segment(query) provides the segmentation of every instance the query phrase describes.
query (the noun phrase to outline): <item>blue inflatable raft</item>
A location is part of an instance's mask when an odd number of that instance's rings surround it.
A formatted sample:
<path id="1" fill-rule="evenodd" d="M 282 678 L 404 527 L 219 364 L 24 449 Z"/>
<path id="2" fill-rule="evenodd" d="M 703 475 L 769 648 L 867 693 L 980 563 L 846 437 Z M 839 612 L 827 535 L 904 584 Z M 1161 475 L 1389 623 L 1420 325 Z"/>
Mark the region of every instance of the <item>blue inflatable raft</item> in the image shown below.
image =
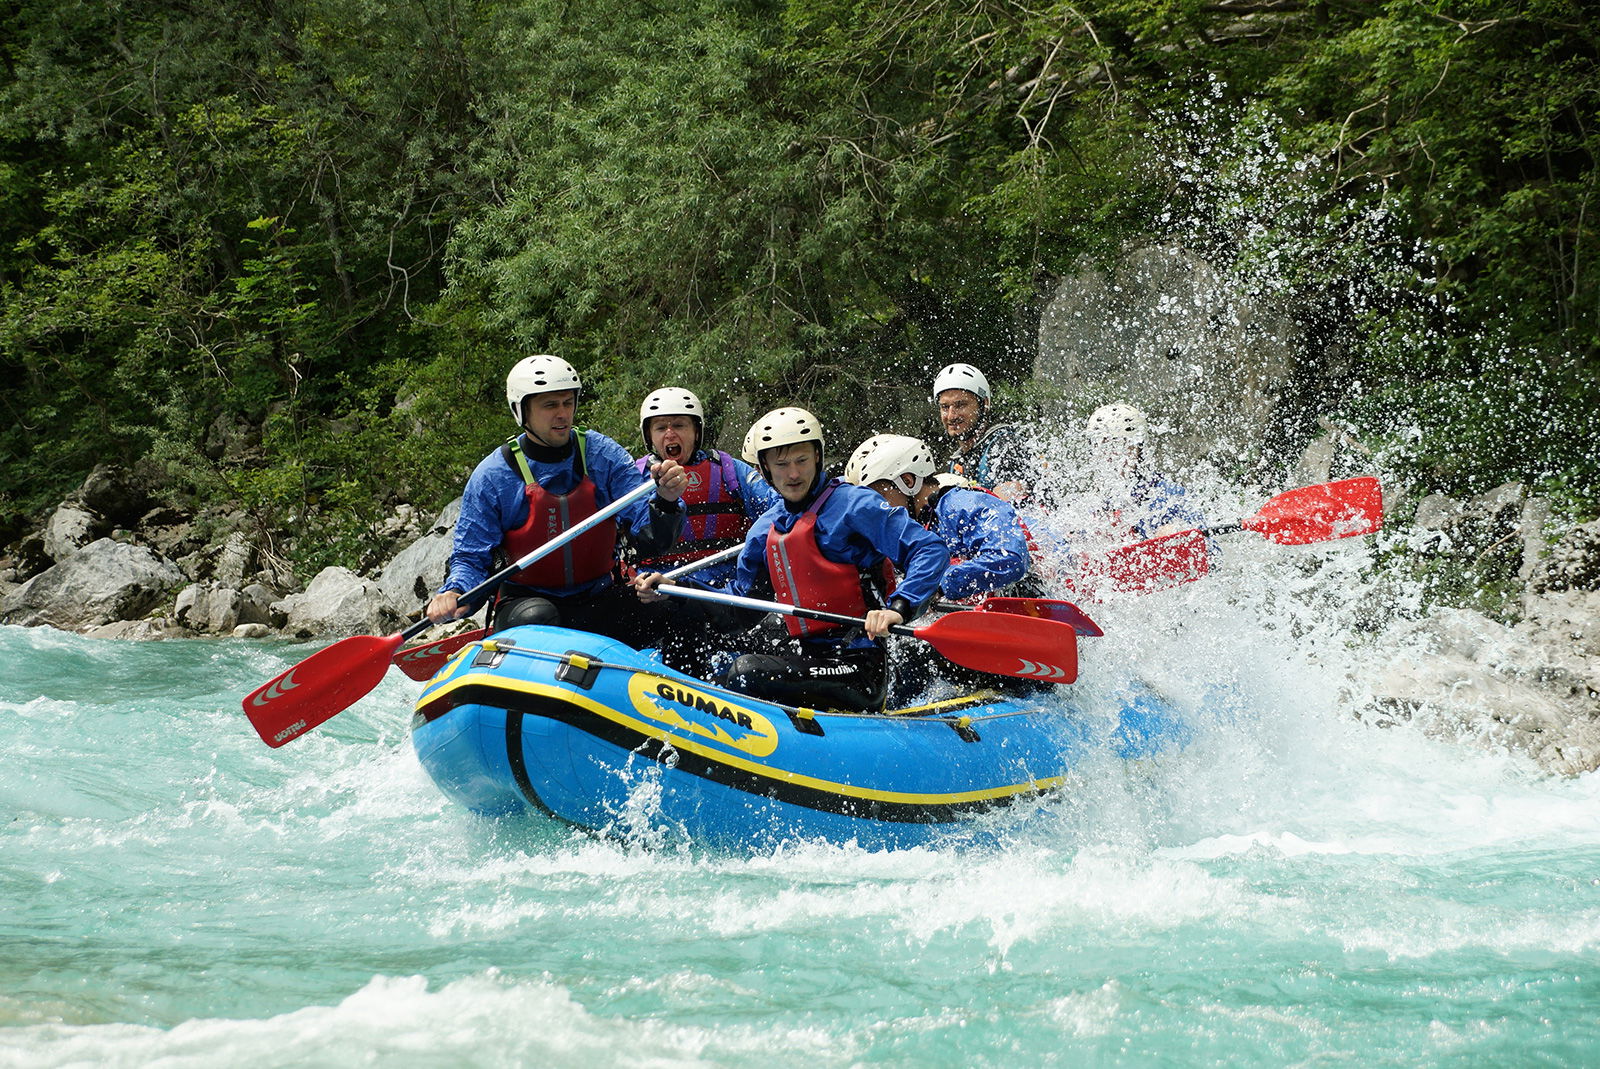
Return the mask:
<path id="1" fill-rule="evenodd" d="M 779 705 L 733 692 L 665 668 L 654 655 L 607 638 L 559 627 L 516 627 L 465 648 L 430 681 L 416 703 L 411 735 L 421 763 L 445 794 L 477 813 L 498 817 L 534 809 L 599 832 L 635 831 L 642 807 L 652 828 L 701 844 L 749 847 L 807 838 L 893 848 L 926 844 L 970 826 L 972 816 L 1039 796 L 1058 787 L 1086 753 L 1107 748 L 1123 757 L 1143 756 L 1180 739 L 1184 729 L 1171 712 L 1149 697 L 1126 702 L 1113 732 L 1071 714 L 1069 687 L 1032 697 L 984 692 L 879 714 L 832 712 Z"/>

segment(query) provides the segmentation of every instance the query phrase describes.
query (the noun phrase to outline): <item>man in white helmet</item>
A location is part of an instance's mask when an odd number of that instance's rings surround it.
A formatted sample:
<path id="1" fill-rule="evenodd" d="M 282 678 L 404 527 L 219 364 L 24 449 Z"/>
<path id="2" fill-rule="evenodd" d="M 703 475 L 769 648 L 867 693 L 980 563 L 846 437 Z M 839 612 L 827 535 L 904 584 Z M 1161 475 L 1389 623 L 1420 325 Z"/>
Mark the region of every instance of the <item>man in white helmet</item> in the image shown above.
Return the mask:
<path id="1" fill-rule="evenodd" d="M 1032 564 L 1027 534 L 1013 506 L 994 494 L 969 487 L 952 475 L 935 475 L 936 467 L 931 450 L 922 440 L 900 435 L 882 434 L 869 437 L 854 451 L 843 472 L 845 481 L 872 489 L 893 507 L 906 509 L 914 519 L 942 539 L 952 560 L 940 583 L 944 597 L 965 600 L 1000 593 L 1037 596 L 1039 588 L 1011 589 L 1024 581 Z"/>
<path id="2" fill-rule="evenodd" d="M 640 572 L 670 570 L 742 543 L 754 519 L 778 502 L 779 496 L 751 465 L 720 450 L 706 447 L 704 408 L 695 393 L 680 387 L 662 387 L 646 397 L 640 407 L 640 428 L 646 451 L 635 463 L 641 474 L 653 463 L 671 459 L 683 466 L 688 483 L 682 499 L 687 517 L 682 538 L 668 553 L 639 558 L 636 566 Z M 695 574 L 703 582 L 720 585 L 733 578 L 737 564 L 731 560 L 699 569 Z"/>
<path id="3" fill-rule="evenodd" d="M 1093 517 L 1103 536 L 1115 541 L 1144 540 L 1181 530 L 1204 526 L 1204 515 L 1186 500 L 1184 488 L 1150 468 L 1143 453 L 1149 424 L 1143 411 L 1124 401 L 1098 407 L 1086 420 L 1084 430 L 1090 450 L 1089 472 L 1097 484 L 1091 492 Z"/>
<path id="4" fill-rule="evenodd" d="M 933 383 L 932 396 L 944 433 L 956 445 L 946 470 L 1018 505 L 1030 498 L 1036 476 L 1033 460 L 1014 426 L 991 423 L 992 394 L 987 378 L 978 368 L 966 363 L 953 363 L 940 370 Z"/>
<path id="5" fill-rule="evenodd" d="M 829 477 L 822 467 L 823 437 L 820 423 L 806 410 L 790 407 L 771 411 L 755 422 L 745 440 L 743 458 L 756 464 L 782 500 L 753 523 L 728 590 L 732 593 L 864 618 L 864 627 L 857 628 L 785 615 L 782 636 L 758 629 L 746 635 L 748 651 L 737 657 L 722 680 L 730 688 L 784 702 L 835 708 L 875 709 L 883 706 L 888 683 L 887 658 L 882 639 L 890 627 L 915 617 L 936 592 L 949 558 L 938 538 L 869 491 Z M 641 598 L 655 599 L 659 573 L 637 578 Z M 892 596 L 887 593 L 887 564 L 902 576 Z"/>
<path id="6" fill-rule="evenodd" d="M 688 481 L 679 462 L 665 459 L 641 474 L 622 445 L 603 435 L 574 425 L 582 382 L 573 366 L 552 355 L 537 355 L 520 360 L 507 375 L 506 402 L 521 431 L 478 464 L 465 487 L 445 582 L 427 605 L 427 617 L 438 622 L 462 617 L 477 607 L 459 603 L 460 595 L 489 577 L 496 553 L 515 561 L 654 477 L 658 492 L 512 576 L 501 586 L 493 617 L 495 630 L 525 624 L 560 625 L 607 635 L 638 645 L 651 639 L 659 628 L 659 614 L 648 613 L 613 574 L 619 562 L 619 529 L 650 552 L 670 548 L 682 529 L 684 510 L 680 500 Z"/>

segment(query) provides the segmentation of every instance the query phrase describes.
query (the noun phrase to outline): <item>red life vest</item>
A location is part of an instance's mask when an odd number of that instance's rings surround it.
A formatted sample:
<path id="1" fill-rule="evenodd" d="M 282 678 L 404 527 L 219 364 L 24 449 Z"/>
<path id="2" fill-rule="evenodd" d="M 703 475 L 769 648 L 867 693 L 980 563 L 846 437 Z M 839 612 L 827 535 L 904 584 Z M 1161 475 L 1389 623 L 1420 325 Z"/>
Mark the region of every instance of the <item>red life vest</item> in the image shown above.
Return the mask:
<path id="1" fill-rule="evenodd" d="M 774 528 L 767 535 L 766 558 L 776 600 L 795 606 L 860 617 L 867 612 L 862 573 L 855 564 L 834 561 L 823 555 L 815 535 L 816 514 L 839 484 L 835 479 L 812 503 L 788 532 L 780 533 Z M 796 637 L 811 637 L 842 625 L 786 615 L 785 622 L 790 634 Z"/>
<path id="2" fill-rule="evenodd" d="M 667 570 L 678 565 L 703 558 L 742 542 L 751 526 L 739 489 L 738 473 L 729 454 L 711 450 L 706 460 L 684 468 L 689 483 L 681 498 L 686 507 L 685 533 L 671 552 L 637 562 L 640 571 Z M 648 471 L 650 458 L 648 454 L 636 462 L 635 466 L 642 474 Z"/>
<path id="3" fill-rule="evenodd" d="M 577 438 L 575 461 L 579 483 L 565 495 L 552 494 L 537 482 L 515 436 L 502 449 L 524 480 L 529 519 L 522 526 L 504 533 L 502 546 L 509 560 L 517 560 L 597 512 L 597 486 L 586 472 L 585 431 L 575 427 Z M 610 572 L 616 557 L 617 525 L 613 519 L 598 525 L 550 555 L 511 575 L 509 582 L 547 589 L 571 588 L 594 580 Z"/>

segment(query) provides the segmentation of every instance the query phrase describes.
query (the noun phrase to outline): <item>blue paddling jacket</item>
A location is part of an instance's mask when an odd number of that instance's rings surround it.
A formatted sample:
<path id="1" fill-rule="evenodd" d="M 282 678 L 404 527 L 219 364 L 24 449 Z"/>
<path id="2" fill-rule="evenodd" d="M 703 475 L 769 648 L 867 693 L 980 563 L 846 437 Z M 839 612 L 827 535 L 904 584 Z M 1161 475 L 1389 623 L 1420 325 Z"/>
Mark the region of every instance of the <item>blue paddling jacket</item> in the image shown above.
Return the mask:
<path id="1" fill-rule="evenodd" d="M 767 562 L 767 536 L 774 530 L 785 533 L 793 529 L 818 495 L 831 485 L 833 490 L 816 514 L 815 536 L 820 553 L 831 561 L 853 564 L 866 576 L 876 577 L 885 558 L 893 564 L 900 577 L 891 606 L 909 622 L 936 593 L 949 562 L 949 554 L 940 538 L 916 522 L 904 509 L 892 507 L 874 491 L 827 477 L 823 472 L 804 501 L 793 504 L 782 499 L 754 522 L 738 559 L 736 573 L 727 590 L 733 594 L 770 600 L 774 590 Z M 831 635 L 802 641 L 833 642 L 838 639 Z M 862 635 L 851 645 L 868 645 L 873 641 Z"/>
<path id="2" fill-rule="evenodd" d="M 524 478 L 499 448 L 478 463 L 464 491 L 445 580 L 439 590 L 468 591 L 490 575 L 494 551 L 501 546 L 507 533 L 525 525 L 529 513 Z M 633 458 L 619 443 L 596 431 L 577 428 L 567 450 L 542 447 L 522 434 L 517 441 L 535 480 L 550 493 L 568 494 L 581 482 L 580 462 L 596 486 L 595 505 L 599 509 L 621 498 L 650 478 L 635 468 Z M 618 524 L 644 552 L 663 552 L 679 537 L 685 513 L 681 502 L 669 507 L 656 494 L 630 505 L 617 516 Z M 613 584 L 613 575 L 607 574 L 574 586 L 559 588 L 525 587 L 536 595 L 562 597 L 597 594 Z M 584 435 L 583 457 L 579 460 L 576 435 Z"/>
<path id="3" fill-rule="evenodd" d="M 965 599 L 995 592 L 1020 580 L 1032 565 L 1026 534 L 1013 505 L 987 492 L 961 487 L 944 487 L 936 491 L 918 519 L 942 539 L 952 561 L 940 584 L 947 598 Z"/>

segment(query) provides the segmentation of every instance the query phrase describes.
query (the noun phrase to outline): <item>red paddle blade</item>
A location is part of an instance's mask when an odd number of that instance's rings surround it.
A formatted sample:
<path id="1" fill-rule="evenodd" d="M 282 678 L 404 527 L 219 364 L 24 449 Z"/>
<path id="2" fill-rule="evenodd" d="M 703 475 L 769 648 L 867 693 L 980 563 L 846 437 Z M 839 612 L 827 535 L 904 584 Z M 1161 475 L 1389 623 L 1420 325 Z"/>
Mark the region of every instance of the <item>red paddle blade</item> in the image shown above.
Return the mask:
<path id="1" fill-rule="evenodd" d="M 402 649 L 394 655 L 393 661 L 411 680 L 428 681 L 461 649 L 486 637 L 487 629 L 478 629 L 439 640 Z"/>
<path id="2" fill-rule="evenodd" d="M 929 642 L 940 653 L 953 662 L 975 670 L 1058 684 L 1071 683 L 1077 678 L 1077 635 L 1072 627 L 1056 621 L 1002 613 L 992 615 L 974 612 L 949 613 L 914 631 L 917 637 Z"/>
<path id="3" fill-rule="evenodd" d="M 1278 544 L 1299 545 L 1373 533 L 1382 527 L 1382 493 L 1378 478 L 1368 476 L 1352 478 L 1290 490 L 1271 499 L 1254 515 L 1241 521 L 1240 527 L 1259 533 Z"/>
<path id="4" fill-rule="evenodd" d="M 1100 637 L 1104 632 L 1084 611 L 1070 601 L 1040 598 L 1004 597 L 989 597 L 976 606 L 977 611 L 1006 613 L 1054 621 L 1071 626 L 1078 635 L 1088 637 Z"/>
<path id="5" fill-rule="evenodd" d="M 1103 565 L 1093 568 L 1109 576 L 1114 590 L 1141 593 L 1167 589 L 1196 580 L 1208 574 L 1209 565 L 1205 536 L 1198 530 L 1188 530 L 1122 547 L 1109 554 Z"/>
<path id="6" fill-rule="evenodd" d="M 355 636 L 339 641 L 307 658 L 249 694 L 241 703 L 252 725 L 268 745 L 276 748 L 330 719 L 373 689 L 388 669 L 392 655 L 402 640 L 400 632 L 386 637 Z"/>

